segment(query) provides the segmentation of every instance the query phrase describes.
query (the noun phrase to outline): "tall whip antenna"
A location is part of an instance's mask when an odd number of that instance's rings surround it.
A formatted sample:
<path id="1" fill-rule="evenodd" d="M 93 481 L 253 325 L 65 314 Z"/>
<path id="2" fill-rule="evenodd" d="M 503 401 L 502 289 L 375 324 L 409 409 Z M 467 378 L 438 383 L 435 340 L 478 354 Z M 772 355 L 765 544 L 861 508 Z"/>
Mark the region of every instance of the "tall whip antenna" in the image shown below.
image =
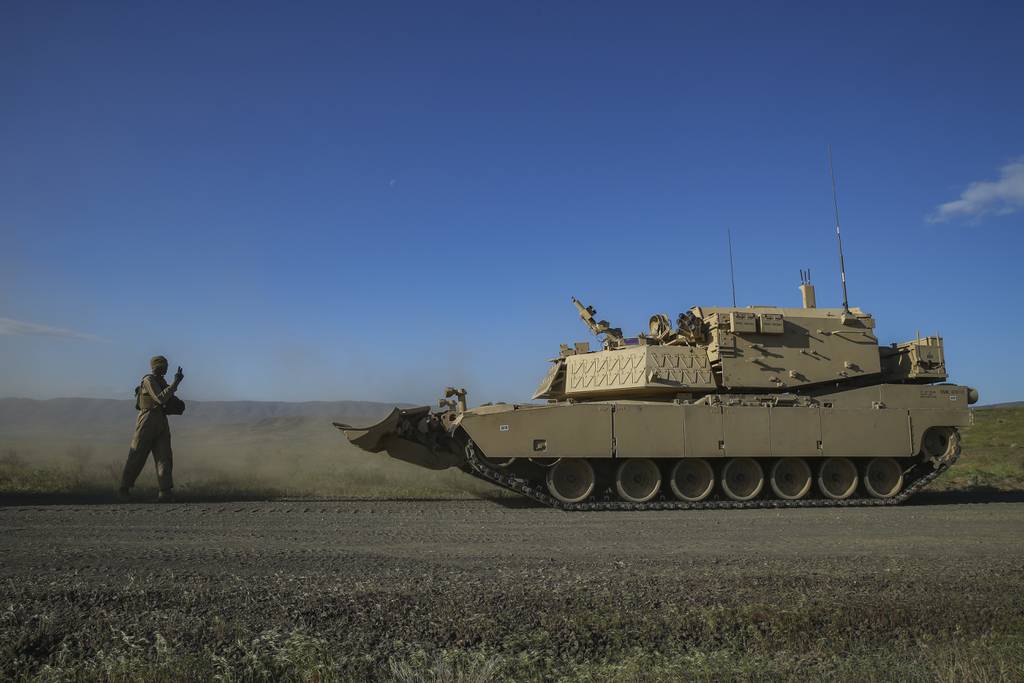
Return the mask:
<path id="1" fill-rule="evenodd" d="M 831 143 L 828 146 L 828 153 L 829 169 L 831 178 L 834 209 L 835 214 L 836 228 L 841 274 L 841 280 L 843 296 L 843 308 L 844 312 L 849 312 L 847 292 L 846 277 L 840 227 L 840 223 L 835 176 L 833 168 L 832 153 Z"/>
<path id="2" fill-rule="evenodd" d="M 732 292 L 732 306 L 736 308 L 736 296 L 734 272 L 733 253 L 731 239 L 731 229 L 727 229 L 728 245 L 729 250 L 730 272 Z"/>

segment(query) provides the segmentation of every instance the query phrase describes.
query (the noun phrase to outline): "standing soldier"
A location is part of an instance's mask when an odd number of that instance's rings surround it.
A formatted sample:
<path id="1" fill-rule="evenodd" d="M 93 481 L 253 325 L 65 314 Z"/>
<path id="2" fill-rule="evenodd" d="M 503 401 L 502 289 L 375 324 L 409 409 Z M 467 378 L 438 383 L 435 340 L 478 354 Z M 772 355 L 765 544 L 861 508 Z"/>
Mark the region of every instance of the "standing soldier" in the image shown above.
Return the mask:
<path id="1" fill-rule="evenodd" d="M 143 378 L 141 384 L 136 390 L 138 415 L 135 432 L 131 442 L 129 454 L 124 467 L 119 493 L 121 500 L 128 500 L 130 490 L 144 466 L 150 452 L 153 452 L 159 487 L 159 500 L 165 502 L 173 500 L 172 461 L 171 439 L 167 414 L 180 414 L 184 404 L 174 394 L 183 379 L 182 368 L 178 367 L 173 383 L 168 385 L 164 378 L 168 369 L 168 360 L 162 356 L 155 356 L 149 360 L 152 372 Z"/>

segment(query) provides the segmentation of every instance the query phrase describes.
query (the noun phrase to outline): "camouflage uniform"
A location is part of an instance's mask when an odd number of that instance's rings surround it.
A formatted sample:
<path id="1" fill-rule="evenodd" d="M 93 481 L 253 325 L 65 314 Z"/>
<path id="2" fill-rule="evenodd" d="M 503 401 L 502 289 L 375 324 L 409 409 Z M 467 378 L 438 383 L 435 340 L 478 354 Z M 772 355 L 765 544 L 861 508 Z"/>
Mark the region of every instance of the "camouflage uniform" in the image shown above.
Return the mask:
<path id="1" fill-rule="evenodd" d="M 171 438 L 167 416 L 163 410 L 163 404 L 174 395 L 175 387 L 169 385 L 159 374 L 149 374 L 142 380 L 138 395 L 138 405 L 139 411 L 135 431 L 131 442 L 129 455 L 123 471 L 120 490 L 123 494 L 132 487 L 144 466 L 150 452 L 153 454 L 161 496 L 170 496 L 173 487 Z M 166 359 L 155 357 L 150 363 L 154 370 L 161 364 L 166 366 Z"/>

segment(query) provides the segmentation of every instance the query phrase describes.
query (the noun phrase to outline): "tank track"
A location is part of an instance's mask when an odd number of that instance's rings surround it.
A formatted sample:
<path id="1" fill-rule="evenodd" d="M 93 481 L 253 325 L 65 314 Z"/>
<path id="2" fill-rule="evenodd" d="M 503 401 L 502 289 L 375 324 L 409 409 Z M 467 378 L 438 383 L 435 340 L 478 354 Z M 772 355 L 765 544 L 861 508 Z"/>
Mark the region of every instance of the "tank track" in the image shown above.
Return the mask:
<path id="1" fill-rule="evenodd" d="M 543 484 L 539 485 L 527 479 L 515 476 L 487 464 L 477 453 L 475 445 L 471 439 L 466 439 L 465 458 L 470 474 L 548 506 L 566 511 L 625 511 L 793 508 L 894 506 L 904 502 L 954 464 L 961 454 L 961 447 L 958 440 L 954 452 L 942 461 L 935 463 L 927 459 L 915 465 L 910 472 L 917 475 L 899 494 L 891 498 L 850 498 L 841 500 L 810 498 L 791 500 L 768 498 L 748 501 L 708 500 L 693 503 L 674 500 L 656 500 L 645 503 L 632 503 L 608 498 L 577 503 L 564 503 L 550 495 Z"/>

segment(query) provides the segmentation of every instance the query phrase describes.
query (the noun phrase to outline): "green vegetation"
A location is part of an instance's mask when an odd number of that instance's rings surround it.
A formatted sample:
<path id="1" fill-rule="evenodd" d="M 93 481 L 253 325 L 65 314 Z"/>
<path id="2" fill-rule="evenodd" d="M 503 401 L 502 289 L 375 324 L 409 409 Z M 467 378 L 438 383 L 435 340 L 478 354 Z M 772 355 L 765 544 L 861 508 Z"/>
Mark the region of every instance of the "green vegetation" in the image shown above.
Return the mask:
<path id="1" fill-rule="evenodd" d="M 346 670 L 347 662 L 334 654 L 329 642 L 297 631 L 290 634 L 263 633 L 250 643 L 238 643 L 232 655 L 242 660 L 237 667 L 225 657 L 206 652 L 199 656 L 177 657 L 162 644 L 151 653 L 105 654 L 101 660 L 70 666 L 49 666 L 32 675 L 16 676 L 12 681 L 50 682 L 74 680 L 100 680 L 118 682 L 226 681 L 311 682 L 383 680 L 398 683 L 489 683 L 493 681 L 553 681 L 598 683 L 621 681 L 799 681 L 828 679 L 839 682 L 889 681 L 953 683 L 1020 681 L 1024 674 L 1024 647 L 1021 639 L 952 640 L 916 645 L 899 644 L 895 650 L 840 653 L 829 651 L 756 653 L 733 647 L 710 650 L 693 649 L 667 654 L 638 651 L 605 661 L 575 663 L 562 671 L 552 661 L 532 658 L 529 653 L 511 657 L 480 650 L 444 650 L 431 654 L 421 650 L 388 661 L 379 671 L 354 675 Z"/>
<path id="2" fill-rule="evenodd" d="M 908 589 L 905 601 L 864 600 L 879 593 L 850 589 L 864 580 L 839 573 L 825 585 L 846 599 L 808 599 L 805 587 L 764 580 L 776 590 L 756 598 L 738 575 L 727 585 L 709 578 L 712 589 L 729 589 L 710 605 L 668 589 L 663 600 L 644 590 L 561 584 L 554 591 L 503 586 L 501 591 L 440 584 L 427 589 L 404 582 L 368 588 L 333 585 L 328 576 L 208 579 L 162 576 L 128 577 L 123 588 L 95 588 L 65 580 L 59 587 L 44 581 L 29 586 L 0 583 L 4 611 L 0 616 L 0 679 L 14 681 L 106 680 L 111 681 L 462 681 L 676 681 L 680 680 L 1019 681 L 1024 677 L 1024 621 L 1019 610 L 1021 590 L 1005 584 L 960 590 L 934 575 L 926 577 L 934 589 Z M 599 600 L 587 595 L 596 588 Z"/>
<path id="3" fill-rule="evenodd" d="M 933 484 L 934 488 L 945 490 L 974 490 L 981 489 L 1007 491 L 1024 491 L 1024 407 L 979 409 L 975 411 L 975 424 L 962 430 L 963 442 L 963 454 L 958 462 L 948 473 Z"/>

